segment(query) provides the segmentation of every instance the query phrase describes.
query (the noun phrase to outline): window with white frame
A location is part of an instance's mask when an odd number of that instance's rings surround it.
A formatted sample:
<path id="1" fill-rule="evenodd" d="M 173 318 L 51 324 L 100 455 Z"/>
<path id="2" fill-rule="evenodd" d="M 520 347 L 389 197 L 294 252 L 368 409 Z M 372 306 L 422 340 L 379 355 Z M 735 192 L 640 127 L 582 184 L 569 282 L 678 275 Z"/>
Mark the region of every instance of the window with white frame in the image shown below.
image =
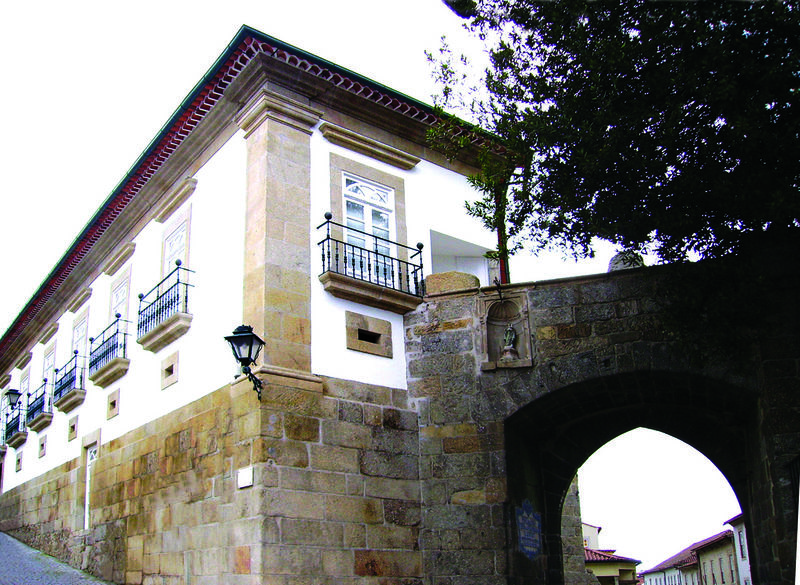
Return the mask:
<path id="1" fill-rule="evenodd" d="M 171 273 L 176 267 L 176 260 L 180 260 L 183 265 L 188 265 L 189 221 L 189 214 L 188 210 L 168 226 L 164 233 L 162 249 L 162 275 L 165 276 Z"/>
<path id="2" fill-rule="evenodd" d="M 52 344 L 44 353 L 43 365 L 42 374 L 42 379 L 47 379 L 52 382 L 53 378 L 53 374 L 55 367 L 55 344 Z"/>
<path id="3" fill-rule="evenodd" d="M 392 231 L 394 206 L 393 189 L 378 184 L 347 173 L 343 173 L 343 191 L 345 224 L 349 227 L 386 240 L 391 240 L 393 236 Z M 363 235 L 353 232 L 348 232 L 348 243 L 366 248 L 372 242 L 367 242 Z M 373 245 L 381 247 L 381 253 L 389 254 L 389 245 L 382 241 L 378 241 Z"/>
<path id="4" fill-rule="evenodd" d="M 30 389 L 30 371 L 26 370 L 22 375 L 20 379 L 20 390 L 21 396 L 26 396 Z"/>
<path id="5" fill-rule="evenodd" d="M 390 241 L 394 239 L 394 190 L 390 188 L 345 172 L 342 177 L 343 185 L 344 222 L 348 229 L 345 238 L 347 244 L 357 248 L 350 251 L 355 261 L 355 266 L 351 263 L 350 270 L 363 271 L 363 264 L 370 264 L 376 271 L 375 275 L 378 281 L 391 280 L 392 258 L 395 252 Z"/>
<path id="6" fill-rule="evenodd" d="M 130 271 L 128 270 L 112 283 L 110 301 L 110 314 L 109 316 L 112 321 L 116 319 L 116 315 L 119 314 L 123 320 L 127 319 L 130 293 Z"/>
<path id="7" fill-rule="evenodd" d="M 88 311 L 77 317 L 73 324 L 72 345 L 73 353 L 76 349 L 79 356 L 85 356 L 87 352 L 88 330 Z"/>

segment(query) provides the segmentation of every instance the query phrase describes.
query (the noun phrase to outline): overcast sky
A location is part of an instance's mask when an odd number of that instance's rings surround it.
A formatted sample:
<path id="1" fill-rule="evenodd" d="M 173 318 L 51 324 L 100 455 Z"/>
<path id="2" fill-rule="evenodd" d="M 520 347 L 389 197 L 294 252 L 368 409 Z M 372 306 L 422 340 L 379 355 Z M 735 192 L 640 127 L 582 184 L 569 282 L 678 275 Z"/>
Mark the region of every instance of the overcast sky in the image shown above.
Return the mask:
<path id="1" fill-rule="evenodd" d="M 4 278 L 0 287 L 0 329 L 4 332 L 81 230 L 186 95 L 219 56 L 243 23 L 430 104 L 434 88 L 423 51 L 438 48 L 440 35 L 447 34 L 452 47 L 474 49 L 456 17 L 438 0 L 378 1 L 374 0 L 210 1 L 83 2 L 79 1 L 9 2 L 0 3 L 0 61 L 4 80 L 0 98 L 2 138 L 0 145 L 0 266 Z M 709 462 L 697 463 L 685 445 L 669 450 L 672 442 L 649 434 L 612 443 L 597 453 L 581 475 L 584 520 L 602 526 L 600 545 L 643 561 L 646 569 L 687 545 L 721 530 L 723 521 L 739 512 L 729 487 Z M 611 252 L 605 249 L 595 262 L 577 265 L 554 255 L 513 268 L 515 282 L 605 271 Z M 693 478 L 690 483 L 671 481 L 680 477 Z"/>

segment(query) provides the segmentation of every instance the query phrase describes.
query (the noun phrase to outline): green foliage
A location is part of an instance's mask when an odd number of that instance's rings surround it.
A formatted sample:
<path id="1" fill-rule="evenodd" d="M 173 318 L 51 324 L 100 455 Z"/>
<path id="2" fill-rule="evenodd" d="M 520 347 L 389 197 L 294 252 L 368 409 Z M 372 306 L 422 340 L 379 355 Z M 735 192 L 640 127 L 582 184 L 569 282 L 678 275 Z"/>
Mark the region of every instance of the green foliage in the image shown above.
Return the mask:
<path id="1" fill-rule="evenodd" d="M 468 26 L 486 42 L 490 63 L 479 85 L 469 88 L 463 60 L 455 57 L 445 45 L 434 60 L 442 87 L 441 106 L 466 108 L 473 119 L 499 137 L 510 153 L 503 164 L 489 154 L 482 159 L 483 170 L 472 179 L 484 197 L 467 208 L 491 227 L 506 223 L 513 248 L 524 241 L 536 248 L 561 247 L 579 256 L 590 255 L 593 238 L 606 239 L 627 250 L 657 254 L 662 261 L 720 257 L 736 253 L 767 232 L 795 232 L 800 226 L 800 54 L 800 5 L 796 0 L 748 2 L 741 1 L 565 0 L 480 0 L 459 4 L 462 15 L 471 15 Z M 437 136 L 444 143 L 448 132 L 446 123 Z M 464 137 L 450 143 L 453 148 L 465 147 Z M 507 185 L 507 193 L 498 198 L 499 184 Z"/>

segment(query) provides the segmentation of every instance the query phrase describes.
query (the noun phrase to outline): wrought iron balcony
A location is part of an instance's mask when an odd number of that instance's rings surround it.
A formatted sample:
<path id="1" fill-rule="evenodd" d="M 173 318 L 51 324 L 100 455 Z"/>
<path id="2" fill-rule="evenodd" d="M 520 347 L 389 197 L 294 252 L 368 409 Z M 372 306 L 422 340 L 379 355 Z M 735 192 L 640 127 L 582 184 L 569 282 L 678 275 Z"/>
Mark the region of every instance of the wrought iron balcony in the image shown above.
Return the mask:
<path id="1" fill-rule="evenodd" d="M 52 402 L 47 379 L 45 378 L 40 386 L 35 391 L 28 393 L 26 413 L 26 425 L 33 430 L 38 431 L 50 424 L 52 417 Z"/>
<path id="2" fill-rule="evenodd" d="M 73 390 L 82 390 L 84 387 L 84 369 L 79 362 L 83 361 L 78 354 L 78 350 L 75 350 L 71 359 L 62 367 L 55 370 L 56 376 L 53 391 L 53 402 L 56 403 Z"/>
<path id="3" fill-rule="evenodd" d="M 330 272 L 417 297 L 424 297 L 424 283 L 422 259 L 422 243 L 414 248 L 332 221 L 330 213 L 325 213 L 326 221 L 316 229 L 325 228 L 325 238 L 318 243 L 322 257 L 323 274 Z M 365 242 L 363 247 L 351 242 L 356 239 Z"/>
<path id="4" fill-rule="evenodd" d="M 121 314 L 117 313 L 113 322 L 95 338 L 90 338 L 89 374 L 90 378 L 113 361 L 119 358 L 123 359 L 127 358 L 127 321 L 121 319 Z"/>
<path id="5" fill-rule="evenodd" d="M 188 291 L 191 286 L 188 282 L 189 274 L 194 272 L 181 266 L 181 260 L 175 260 L 176 268 L 146 294 L 139 294 L 139 306 L 137 328 L 137 339 L 146 349 L 154 351 L 165 345 L 188 330 L 188 319 L 180 319 L 180 316 L 188 316 Z M 164 337 L 159 336 L 157 330 L 160 326 L 172 323 L 176 319 L 181 322 L 175 327 L 173 332 Z M 159 337 L 154 346 L 149 342 L 154 335 Z"/>
<path id="6" fill-rule="evenodd" d="M 25 428 L 20 424 L 23 419 L 22 412 L 23 412 L 22 405 L 18 404 L 17 406 L 7 412 L 5 417 L 6 421 L 3 438 L 4 438 L 4 443 L 8 443 L 13 436 Z"/>

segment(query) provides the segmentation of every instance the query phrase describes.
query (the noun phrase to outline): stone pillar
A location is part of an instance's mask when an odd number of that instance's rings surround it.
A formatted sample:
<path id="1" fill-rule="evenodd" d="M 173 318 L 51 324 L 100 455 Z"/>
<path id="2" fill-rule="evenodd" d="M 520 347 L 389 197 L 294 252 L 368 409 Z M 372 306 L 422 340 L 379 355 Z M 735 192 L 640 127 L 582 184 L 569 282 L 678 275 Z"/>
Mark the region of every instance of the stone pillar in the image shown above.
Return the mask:
<path id="1" fill-rule="evenodd" d="M 597 582 L 586 569 L 583 539 L 578 478 L 577 473 L 565 497 L 562 510 L 561 523 L 562 550 L 564 569 L 564 579 L 565 585 L 585 585 Z"/>
<path id="2" fill-rule="evenodd" d="M 237 117 L 237 124 L 244 130 L 247 147 L 247 193 L 244 278 L 244 322 L 266 341 L 262 362 L 299 371 L 310 371 L 310 135 L 321 114 L 305 105 L 269 90 L 261 89 L 244 106 Z"/>

